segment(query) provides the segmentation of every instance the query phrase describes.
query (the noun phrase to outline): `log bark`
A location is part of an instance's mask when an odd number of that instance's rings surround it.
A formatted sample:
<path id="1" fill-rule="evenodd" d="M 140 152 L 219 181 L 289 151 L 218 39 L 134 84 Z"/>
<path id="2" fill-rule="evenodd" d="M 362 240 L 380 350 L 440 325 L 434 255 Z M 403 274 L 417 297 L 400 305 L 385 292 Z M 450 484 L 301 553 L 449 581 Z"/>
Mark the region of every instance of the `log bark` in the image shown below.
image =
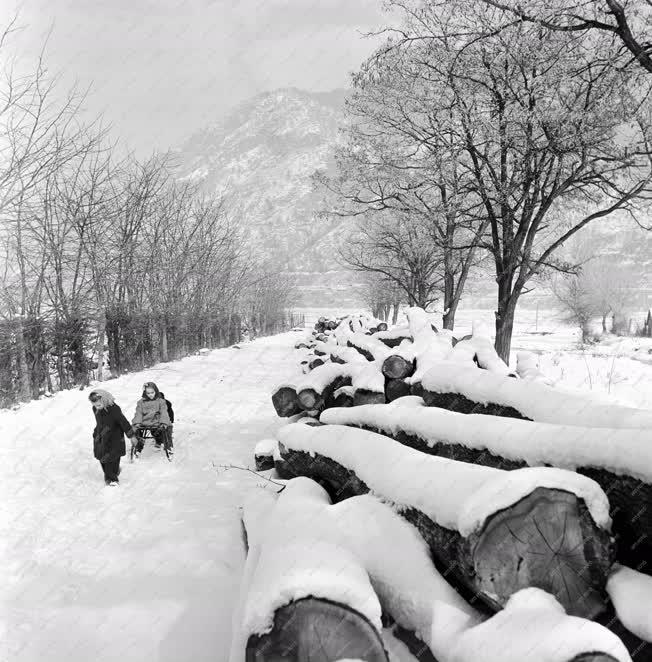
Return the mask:
<path id="1" fill-rule="evenodd" d="M 326 403 L 327 408 L 334 407 L 341 407 L 345 408 L 354 406 L 354 398 L 350 394 L 346 393 L 341 393 L 336 396 L 332 397 L 330 401 Z"/>
<path id="2" fill-rule="evenodd" d="M 525 420 L 531 420 L 512 407 L 491 403 L 484 404 L 475 402 L 462 395 L 454 393 L 439 393 L 423 389 L 421 394 L 427 406 L 439 407 L 451 411 L 467 414 L 483 414 L 515 418 Z"/>
<path id="3" fill-rule="evenodd" d="M 356 344 L 355 340 L 347 340 L 347 346 L 356 350 L 369 361 L 374 361 L 375 359 L 372 353 L 367 349 Z"/>
<path id="4" fill-rule="evenodd" d="M 411 361 L 399 355 L 394 354 L 386 358 L 382 365 L 382 373 L 389 379 L 403 379 L 409 377 L 414 373 L 416 365 L 414 361 Z"/>
<path id="5" fill-rule="evenodd" d="M 593 467 L 577 467 L 575 471 L 590 478 L 599 484 L 609 499 L 615 548 L 615 560 L 624 565 L 635 568 L 644 574 L 652 575 L 652 506 L 652 485 L 632 477 Z M 391 430 L 377 428 L 373 426 L 361 425 L 362 429 L 391 437 L 404 445 L 427 454 L 463 462 L 507 470 L 515 470 L 529 466 L 526 462 L 509 459 L 492 453 L 486 449 L 477 449 L 459 444 L 442 441 L 429 442 L 415 435 L 409 434 L 395 427 Z"/>
<path id="6" fill-rule="evenodd" d="M 376 392 L 365 389 L 355 389 L 353 401 L 354 406 L 358 406 L 370 404 L 385 404 L 386 401 L 384 392 Z"/>
<path id="7" fill-rule="evenodd" d="M 411 394 L 411 387 L 407 382 L 402 379 L 388 379 L 386 383 L 385 392 L 386 402 L 392 402 L 401 397 L 407 396 Z"/>
<path id="8" fill-rule="evenodd" d="M 297 397 L 296 391 L 290 387 L 282 387 L 274 392 L 272 396 L 272 402 L 278 416 L 283 417 L 289 417 L 301 412 L 302 408 Z"/>
<path id="9" fill-rule="evenodd" d="M 319 358 L 314 358 L 316 359 L 311 360 L 308 364 L 309 369 L 312 370 L 319 366 L 324 365 L 325 361 L 323 359 Z"/>
<path id="10" fill-rule="evenodd" d="M 437 569 L 458 588 L 462 596 L 471 604 L 492 613 L 501 609 L 513 593 L 525 587 L 538 587 L 554 595 L 571 615 L 593 618 L 605 609 L 604 585 L 612 562 L 611 547 L 608 533 L 595 525 L 584 502 L 572 494 L 561 490 L 538 487 L 518 502 L 488 518 L 480 530 L 467 537 L 437 524 L 424 513 L 413 507 L 402 508 L 401 515 L 417 528 L 430 548 Z M 325 456 L 288 449 L 279 443 L 282 460 L 275 465 L 282 477 L 306 476 L 320 481 L 334 501 L 369 492 L 369 488 L 354 472 Z"/>
<path id="11" fill-rule="evenodd" d="M 408 340 L 412 340 L 411 335 L 407 334 L 406 335 L 392 338 L 388 338 L 376 337 L 381 342 L 390 348 L 394 348 L 399 346 L 403 341 Z"/>

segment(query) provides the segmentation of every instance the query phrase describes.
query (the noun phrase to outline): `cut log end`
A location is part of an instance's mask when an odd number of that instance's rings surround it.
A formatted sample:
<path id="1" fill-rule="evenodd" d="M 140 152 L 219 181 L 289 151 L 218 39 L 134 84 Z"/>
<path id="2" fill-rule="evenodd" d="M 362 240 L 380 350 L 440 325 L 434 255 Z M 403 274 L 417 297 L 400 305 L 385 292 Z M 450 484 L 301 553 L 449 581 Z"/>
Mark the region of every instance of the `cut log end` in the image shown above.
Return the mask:
<path id="1" fill-rule="evenodd" d="M 255 455 L 255 466 L 257 471 L 265 471 L 270 470 L 274 468 L 274 460 L 273 455 Z"/>
<path id="2" fill-rule="evenodd" d="M 297 395 L 294 389 L 290 387 L 282 387 L 275 392 L 272 396 L 272 402 L 278 416 L 283 417 L 289 417 L 299 413 L 303 410 L 302 409 L 298 400 Z"/>
<path id="3" fill-rule="evenodd" d="M 592 619 L 605 609 L 604 588 L 612 557 L 609 534 L 595 525 L 584 503 L 573 494 L 556 489 L 538 488 L 518 503 L 492 516 L 472 543 L 472 555 L 477 587 L 486 595 L 494 595 L 499 605 L 504 605 L 511 595 L 523 588 L 535 586 L 553 594 L 569 614 Z"/>
<path id="4" fill-rule="evenodd" d="M 309 660 L 313 662 L 332 662 L 343 659 L 353 659 L 368 662 L 388 662 L 388 657 L 378 632 L 364 616 L 348 607 L 328 600 L 309 597 L 294 602 L 277 610 L 275 615 L 273 629 L 267 634 L 250 636 L 246 648 L 246 662 L 275 662 L 279 660 Z"/>
<path id="5" fill-rule="evenodd" d="M 307 410 L 313 410 L 318 409 L 320 399 L 320 395 L 313 389 L 309 388 L 300 391 L 297 395 L 298 401 L 302 409 Z"/>
<path id="6" fill-rule="evenodd" d="M 390 379 L 403 379 L 412 375 L 415 369 L 415 365 L 413 361 L 410 361 L 399 355 L 391 355 L 384 360 L 382 367 L 382 371 L 385 376 Z"/>
<path id="7" fill-rule="evenodd" d="M 618 660 L 612 656 L 608 654 L 600 652 L 590 652 L 586 653 L 583 653 L 575 657 L 568 662 L 618 662 Z"/>

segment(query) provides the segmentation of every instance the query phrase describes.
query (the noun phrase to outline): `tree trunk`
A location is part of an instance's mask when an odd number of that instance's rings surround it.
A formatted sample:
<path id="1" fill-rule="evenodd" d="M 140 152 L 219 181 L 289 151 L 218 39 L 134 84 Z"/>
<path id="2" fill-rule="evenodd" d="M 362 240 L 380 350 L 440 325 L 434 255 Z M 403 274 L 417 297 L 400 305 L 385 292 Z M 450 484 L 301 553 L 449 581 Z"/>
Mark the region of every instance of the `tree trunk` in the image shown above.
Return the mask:
<path id="1" fill-rule="evenodd" d="M 606 322 L 608 314 L 608 310 L 607 312 L 603 313 L 602 318 L 602 329 L 603 333 L 607 333 L 607 326 Z"/>
<path id="2" fill-rule="evenodd" d="M 444 276 L 444 308 L 445 312 L 442 317 L 443 329 L 453 330 L 454 328 L 455 315 L 458 302 L 455 300 L 454 275 L 447 272 Z"/>
<path id="3" fill-rule="evenodd" d="M 16 346 L 16 363 L 18 370 L 18 384 L 19 386 L 18 397 L 20 401 L 29 401 L 31 397 L 30 376 L 27 360 L 26 351 L 26 345 L 24 335 L 23 316 L 18 316 L 16 320 L 15 330 Z"/>
<path id="4" fill-rule="evenodd" d="M 517 297 L 513 295 L 505 299 L 499 298 L 498 310 L 495 314 L 495 326 L 496 330 L 495 347 L 496 351 L 502 360 L 508 365 L 510 356 L 512 334 Z"/>
<path id="5" fill-rule="evenodd" d="M 395 327 L 398 321 L 400 303 L 395 301 L 393 305 L 392 323 Z"/>
<path id="6" fill-rule="evenodd" d="M 97 364 L 98 364 L 96 376 L 97 380 L 101 382 L 104 378 L 103 362 L 104 356 L 104 349 L 106 330 L 106 312 L 104 307 L 101 308 L 98 314 L 97 325 L 97 337 L 95 349 L 95 354 L 97 358 Z"/>
<path id="7" fill-rule="evenodd" d="M 169 362 L 168 346 L 167 325 L 164 319 L 161 324 L 161 358 L 162 362 Z"/>

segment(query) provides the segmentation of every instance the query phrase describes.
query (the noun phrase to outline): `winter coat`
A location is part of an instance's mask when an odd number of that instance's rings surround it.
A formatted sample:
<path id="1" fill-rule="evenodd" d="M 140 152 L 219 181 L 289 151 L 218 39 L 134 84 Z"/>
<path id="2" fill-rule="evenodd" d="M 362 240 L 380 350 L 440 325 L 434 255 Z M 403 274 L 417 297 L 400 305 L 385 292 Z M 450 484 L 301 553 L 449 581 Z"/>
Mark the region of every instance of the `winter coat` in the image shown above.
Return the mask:
<path id="1" fill-rule="evenodd" d="M 96 421 L 96 426 L 93 433 L 94 447 L 94 457 L 102 462 L 115 461 L 126 454 L 125 434 L 129 437 L 133 437 L 133 429 L 117 404 L 112 403 L 99 410 L 93 408 Z"/>
<path id="2" fill-rule="evenodd" d="M 159 396 L 159 397 L 163 399 L 165 401 L 167 409 L 169 419 L 172 424 L 174 423 L 174 413 L 171 402 L 165 398 L 164 393 L 160 391 Z"/>
<path id="3" fill-rule="evenodd" d="M 171 424 L 165 400 L 156 396 L 153 400 L 142 398 L 138 401 L 135 414 L 133 420 L 133 425 L 139 425 L 145 427 L 163 424 L 169 426 Z"/>

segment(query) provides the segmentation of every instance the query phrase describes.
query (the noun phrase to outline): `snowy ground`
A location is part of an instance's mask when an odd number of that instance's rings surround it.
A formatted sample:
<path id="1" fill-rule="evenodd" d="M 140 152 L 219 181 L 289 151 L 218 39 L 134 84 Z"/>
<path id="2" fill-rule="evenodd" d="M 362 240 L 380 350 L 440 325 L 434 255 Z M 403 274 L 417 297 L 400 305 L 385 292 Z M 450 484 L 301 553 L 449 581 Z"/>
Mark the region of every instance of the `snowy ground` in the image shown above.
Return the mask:
<path id="1" fill-rule="evenodd" d="M 244 491 L 256 487 L 256 477 L 238 470 L 217 471 L 212 464 L 252 465 L 254 444 L 279 427 L 268 395 L 281 370 L 294 359 L 290 334 L 168 364 L 106 383 L 130 419 L 144 381 L 155 380 L 174 404 L 176 455 L 171 465 L 151 448 L 134 464 L 124 461 L 120 488 L 105 488 L 98 462 L 92 458 L 93 417 L 87 398 L 89 390 L 63 392 L 48 400 L 29 403 L 17 411 L 0 411 L 0 437 L 3 443 L 2 480 L 2 624 L 0 660 L 9 662 L 64 661 L 178 662 L 185 660 L 219 662 L 227 658 L 231 617 L 244 557 L 238 508 Z"/>
<path id="2" fill-rule="evenodd" d="M 253 465 L 253 448 L 259 440 L 272 435 L 280 427 L 270 402 L 270 389 L 296 365 L 297 355 L 292 347 L 298 335 L 291 333 L 167 364 L 106 383 L 130 419 L 144 381 L 155 380 L 174 404 L 176 455 L 171 465 L 151 448 L 134 465 L 124 462 L 120 488 L 105 488 L 98 463 L 92 457 L 93 416 L 87 400 L 88 390 L 63 392 L 50 399 L 29 403 L 14 411 L 0 411 L 0 437 L 3 443 L 1 524 L 3 573 L 0 662 L 87 662 L 179 662 L 183 660 L 224 662 L 228 651 L 231 617 L 244 559 L 238 508 L 246 491 L 256 488 L 257 478 L 243 471 L 215 469 L 214 464 Z M 540 352 L 542 371 L 565 385 L 599 390 L 640 406 L 652 407 L 652 343 L 639 340 L 619 340 L 579 351 L 575 331 L 558 323 L 544 324 L 540 313 L 538 326 L 529 317 L 518 320 L 513 349 L 525 348 Z M 491 323 L 491 311 L 460 312 L 458 333 L 465 333 L 473 317 Z"/>

